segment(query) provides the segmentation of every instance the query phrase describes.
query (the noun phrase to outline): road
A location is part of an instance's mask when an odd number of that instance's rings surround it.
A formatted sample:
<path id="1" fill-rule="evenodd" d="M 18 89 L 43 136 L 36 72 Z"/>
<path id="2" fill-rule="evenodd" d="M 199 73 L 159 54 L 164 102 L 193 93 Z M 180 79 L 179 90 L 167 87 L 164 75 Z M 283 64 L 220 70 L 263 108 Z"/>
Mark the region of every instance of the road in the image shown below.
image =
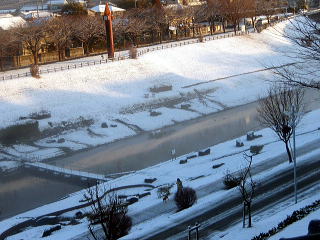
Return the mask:
<path id="1" fill-rule="evenodd" d="M 205 211 L 200 211 L 196 214 L 188 217 L 186 217 L 173 228 L 160 231 L 154 232 L 140 239 L 142 240 L 147 239 L 157 240 L 172 239 L 185 239 L 187 227 L 195 224 L 195 222 L 201 223 L 200 238 L 202 239 L 214 231 L 222 231 L 233 225 L 241 220 L 242 214 L 241 199 L 239 194 L 225 199 L 225 201 L 218 203 L 210 208 L 210 206 L 206 207 Z M 293 186 L 292 182 L 293 176 L 292 168 L 289 168 L 283 171 L 280 171 L 271 178 L 258 183 L 258 184 L 253 205 L 253 214 L 263 208 L 272 207 L 275 203 L 291 197 L 293 198 Z M 314 156 L 305 161 L 303 165 L 298 166 L 297 170 L 298 182 L 298 189 L 309 188 L 307 187 L 320 181 L 320 156 Z"/>

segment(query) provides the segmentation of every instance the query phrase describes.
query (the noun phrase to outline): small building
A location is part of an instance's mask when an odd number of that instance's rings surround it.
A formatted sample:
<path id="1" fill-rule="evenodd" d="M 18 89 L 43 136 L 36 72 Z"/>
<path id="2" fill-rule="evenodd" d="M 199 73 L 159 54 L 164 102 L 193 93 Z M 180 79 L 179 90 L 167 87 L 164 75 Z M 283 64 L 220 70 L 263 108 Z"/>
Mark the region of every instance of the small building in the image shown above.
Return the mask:
<path id="1" fill-rule="evenodd" d="M 34 4 L 36 5 L 25 5 L 21 8 L 18 10 L 21 12 L 39 11 L 40 10 L 48 10 L 48 5 L 46 4 L 37 4 L 39 5 Z"/>
<path id="2" fill-rule="evenodd" d="M 125 10 L 125 9 L 120 8 L 115 5 L 116 4 L 110 3 L 109 4 L 110 9 L 114 16 L 121 16 Z M 98 5 L 94 7 L 92 7 L 89 11 L 95 14 L 103 15 L 105 10 L 105 5 L 99 4 L 101 5 Z"/>
<path id="3" fill-rule="evenodd" d="M 7 30 L 21 24 L 24 24 L 25 22 L 25 20 L 20 16 L 13 16 L 10 14 L 0 14 L 0 28 L 4 30 Z"/>
<path id="4" fill-rule="evenodd" d="M 48 19 L 53 17 L 53 13 L 48 11 L 44 11 L 40 10 L 41 11 L 34 11 L 22 12 L 21 15 L 25 20 L 30 21 L 31 21 L 38 18 L 44 18 Z"/>

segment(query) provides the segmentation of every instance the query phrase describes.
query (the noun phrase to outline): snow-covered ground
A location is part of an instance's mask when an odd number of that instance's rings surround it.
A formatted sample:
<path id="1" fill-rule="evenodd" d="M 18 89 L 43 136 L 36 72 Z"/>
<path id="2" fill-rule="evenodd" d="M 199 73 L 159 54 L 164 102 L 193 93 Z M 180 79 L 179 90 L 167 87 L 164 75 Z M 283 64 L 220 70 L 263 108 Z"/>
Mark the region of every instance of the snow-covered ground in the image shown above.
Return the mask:
<path id="1" fill-rule="evenodd" d="M 18 160 L 22 159 L 37 160 L 63 155 L 66 148 L 74 151 L 92 147 L 137 134 L 142 131 L 149 131 L 189 119 L 195 118 L 230 107 L 247 103 L 256 100 L 259 96 L 263 96 L 269 84 L 265 79 L 272 79 L 272 72 L 264 70 L 265 66 L 285 64 L 294 61 L 281 53 L 296 48 L 289 41 L 278 34 L 288 26 L 286 22 L 279 23 L 276 29 L 271 28 L 260 33 L 210 41 L 147 53 L 136 59 L 130 59 L 116 62 L 60 72 L 45 74 L 39 79 L 28 77 L 0 82 L 0 111 L 7 114 L 0 114 L 0 126 L 4 127 L 18 123 L 20 117 L 28 117 L 33 113 L 44 111 L 51 112 L 51 117 L 46 119 L 38 120 L 40 130 L 50 129 L 83 119 L 95 121 L 91 126 L 66 131 L 37 141 L 32 144 L 36 149 L 32 151 L 20 151 L 14 147 L 6 148 L 1 152 L 0 160 Z M 168 85 L 170 90 L 157 92 L 151 89 Z M 106 123 L 109 128 L 102 128 L 102 123 Z M 152 116 L 152 111 L 159 114 Z M 63 142 L 57 141 L 63 137 Z"/>
<path id="2" fill-rule="evenodd" d="M 202 211 L 209 205 L 222 200 L 227 196 L 239 194 L 237 189 L 223 190 L 222 179 L 227 171 L 234 172 L 244 167 L 246 162 L 243 159 L 243 151 L 245 151 L 252 145 L 264 145 L 262 153 L 254 157 L 253 167 L 260 165 L 264 165 L 264 171 L 257 172 L 254 176 L 255 180 L 258 181 L 264 178 L 269 178 L 281 170 L 292 166 L 285 160 L 281 163 L 277 164 L 270 160 L 284 153 L 285 149 L 282 142 L 277 141 L 275 134 L 269 129 L 264 129 L 256 133 L 264 136 L 251 141 L 247 141 L 245 135 L 239 139 L 244 142 L 244 146 L 239 148 L 235 146 L 235 139 L 210 147 L 211 153 L 210 155 L 189 159 L 186 164 L 179 164 L 179 161 L 187 156 L 181 156 L 173 161 L 171 160 L 136 172 L 105 183 L 108 188 L 136 184 L 142 184 L 146 178 L 156 178 L 157 180 L 152 184 L 157 187 L 165 185 L 174 185 L 177 177 L 180 178 L 185 186 L 189 186 L 197 190 L 199 200 L 193 207 L 184 211 L 177 213 L 171 203 L 163 203 L 162 198 L 158 198 L 157 193 L 157 188 L 153 190 L 149 190 L 151 195 L 142 198 L 136 203 L 129 206 L 129 215 L 133 216 L 136 224 L 128 235 L 123 239 L 136 239 L 163 226 L 173 225 L 183 218 Z M 11 226 L 27 219 L 45 214 L 61 209 L 74 206 L 82 203 L 84 191 L 80 191 L 58 202 L 47 205 L 19 215 L 15 217 L 5 220 L 0 223 L 0 233 Z M 316 144 L 320 141 L 320 132 L 315 124 L 319 118 L 320 110 L 309 113 L 304 117 L 297 131 L 297 146 L 300 147 L 305 145 Z M 69 237 L 75 237 L 87 231 L 87 220 L 83 219 L 79 225 L 73 226 L 64 226 L 57 232 L 47 239 L 67 239 Z M 47 226 L 41 227 L 31 228 L 8 239 L 14 240 L 21 239 L 40 239 L 43 231 Z M 257 217 L 254 221 L 255 227 L 249 230 L 243 230 L 252 236 L 265 229 L 276 222 L 270 220 L 270 224 L 264 226 Z M 320 198 L 318 185 L 309 190 L 309 194 L 305 194 L 298 200 L 306 199 L 313 195 L 313 199 Z M 298 157 L 297 161 L 299 166 L 311 156 L 319 155 L 320 150 L 317 149 L 312 152 Z M 122 190 L 119 194 L 131 195 L 145 192 L 145 188 L 132 188 L 134 189 Z M 276 208 L 279 211 L 290 212 L 293 207 L 289 204 L 282 204 Z M 149 219 L 143 221 L 144 211 L 151 211 L 152 208 Z M 68 216 L 73 216 L 74 212 L 65 214 Z M 171 193 L 175 192 L 175 186 L 172 187 Z M 279 215 L 277 219 L 283 217 L 284 213 Z M 305 202 L 301 202 L 298 206 L 305 204 Z M 217 168 L 211 168 L 214 166 L 221 165 Z M 168 198 L 172 201 L 172 195 Z M 260 229 L 260 225 L 266 227 Z"/>

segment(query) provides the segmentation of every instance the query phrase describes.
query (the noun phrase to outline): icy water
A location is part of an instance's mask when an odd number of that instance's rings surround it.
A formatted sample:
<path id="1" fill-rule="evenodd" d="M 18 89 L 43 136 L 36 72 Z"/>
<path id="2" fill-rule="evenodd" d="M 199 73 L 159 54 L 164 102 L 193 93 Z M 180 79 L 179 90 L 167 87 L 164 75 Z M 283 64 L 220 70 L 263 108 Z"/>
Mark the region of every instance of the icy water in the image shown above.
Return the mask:
<path id="1" fill-rule="evenodd" d="M 73 183 L 64 182 L 54 179 L 47 177 L 33 176 L 27 173 L 22 170 L 19 170 L 9 175 L 0 175 L 0 220 L 4 219 L 17 214 L 43 205 L 60 199 L 68 194 L 82 189 L 85 186 Z"/>

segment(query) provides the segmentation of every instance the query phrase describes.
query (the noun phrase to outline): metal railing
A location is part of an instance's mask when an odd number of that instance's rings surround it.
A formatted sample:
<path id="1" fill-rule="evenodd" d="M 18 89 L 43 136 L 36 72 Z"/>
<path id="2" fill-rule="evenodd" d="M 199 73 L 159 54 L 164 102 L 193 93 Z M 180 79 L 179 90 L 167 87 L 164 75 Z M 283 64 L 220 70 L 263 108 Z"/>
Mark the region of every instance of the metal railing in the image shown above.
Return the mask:
<path id="1" fill-rule="evenodd" d="M 104 64 L 117 61 L 125 60 L 130 58 L 129 54 L 124 54 L 126 55 L 116 57 L 111 59 L 103 59 L 97 60 L 85 61 L 78 63 L 72 64 L 68 64 L 64 66 L 48 68 L 44 69 L 43 68 L 39 70 L 39 74 L 41 74 L 57 72 L 80 68 L 84 67 Z M 154 51 L 159 50 L 177 47 L 183 46 L 187 45 L 201 42 L 199 38 L 195 38 L 197 39 L 183 40 L 185 41 L 166 43 L 162 45 L 155 46 L 145 47 L 138 51 L 137 56 L 140 56 L 146 53 Z M 239 31 L 235 33 L 231 32 L 225 33 L 217 35 L 205 36 L 203 37 L 203 41 L 209 41 L 238 36 L 247 34 L 251 33 L 249 31 L 243 32 Z M 16 79 L 31 76 L 31 74 L 28 70 L 28 72 L 14 74 L 1 76 L 0 79 L 1 81 Z"/>

